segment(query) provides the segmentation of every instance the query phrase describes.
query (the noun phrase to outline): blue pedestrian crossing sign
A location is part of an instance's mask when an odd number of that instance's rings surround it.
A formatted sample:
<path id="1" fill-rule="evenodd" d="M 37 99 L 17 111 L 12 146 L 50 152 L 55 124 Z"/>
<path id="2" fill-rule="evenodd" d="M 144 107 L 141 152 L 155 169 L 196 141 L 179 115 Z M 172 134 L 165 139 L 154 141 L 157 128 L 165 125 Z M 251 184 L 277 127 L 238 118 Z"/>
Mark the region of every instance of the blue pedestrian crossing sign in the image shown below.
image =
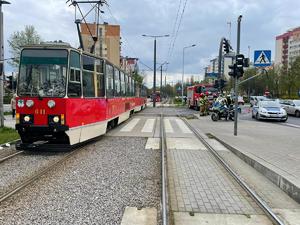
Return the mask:
<path id="1" fill-rule="evenodd" d="M 255 51 L 254 52 L 254 66 L 261 67 L 266 67 L 271 65 L 271 50 L 257 50 Z"/>

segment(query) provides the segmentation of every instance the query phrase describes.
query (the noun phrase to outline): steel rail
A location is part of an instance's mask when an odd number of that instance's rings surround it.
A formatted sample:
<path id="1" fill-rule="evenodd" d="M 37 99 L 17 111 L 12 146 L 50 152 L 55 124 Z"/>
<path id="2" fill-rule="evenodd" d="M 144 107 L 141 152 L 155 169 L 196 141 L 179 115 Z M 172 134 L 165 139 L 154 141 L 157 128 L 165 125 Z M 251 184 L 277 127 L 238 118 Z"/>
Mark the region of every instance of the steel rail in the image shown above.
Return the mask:
<path id="1" fill-rule="evenodd" d="M 18 151 L 18 152 L 11 154 L 0 159 L 0 163 L 1 163 L 20 154 L 24 152 L 25 151 Z M 8 147 L 20 140 L 21 139 L 17 139 L 15 140 L 14 140 L 10 142 L 8 142 L 9 146 L 4 145 L 6 144 L 1 144 L 0 146 L 3 147 Z"/>
<path id="2" fill-rule="evenodd" d="M 266 204 L 255 192 L 255 191 L 250 188 L 240 177 L 234 170 L 230 168 L 230 167 L 225 161 L 216 151 L 213 147 L 212 148 L 208 142 L 204 139 L 194 127 L 192 127 L 188 121 L 180 116 L 179 116 L 192 131 L 196 136 L 207 148 L 212 154 L 221 164 L 232 176 L 237 182 L 246 192 L 250 194 L 250 195 L 257 203 L 260 207 L 266 214 L 269 219 L 274 223 L 278 225 L 285 225 L 285 223 L 272 211 L 271 207 Z"/>
<path id="3" fill-rule="evenodd" d="M 7 156 L 0 159 L 0 163 L 1 163 L 5 161 L 18 155 L 24 152 L 25 151 L 19 151 L 17 152 Z"/>
<path id="4" fill-rule="evenodd" d="M 0 203 L 1 203 L 16 193 L 32 183 L 37 180 L 41 177 L 49 172 L 53 169 L 60 164 L 64 162 L 72 156 L 79 152 L 84 147 L 79 147 L 66 155 L 62 158 L 52 163 L 48 166 L 40 171 L 34 174 L 29 178 L 24 181 L 20 184 L 10 190 L 6 192 L 0 196 Z"/>
<path id="5" fill-rule="evenodd" d="M 162 195 L 161 193 L 162 201 L 162 213 L 161 211 L 162 219 L 162 225 L 168 225 L 168 203 L 167 184 L 167 178 L 166 159 L 166 139 L 164 126 L 164 122 L 163 120 L 164 116 L 163 111 L 163 107 L 162 107 L 160 119 L 160 134 L 161 138 L 160 139 L 161 159 L 161 164 L 162 184 Z"/>

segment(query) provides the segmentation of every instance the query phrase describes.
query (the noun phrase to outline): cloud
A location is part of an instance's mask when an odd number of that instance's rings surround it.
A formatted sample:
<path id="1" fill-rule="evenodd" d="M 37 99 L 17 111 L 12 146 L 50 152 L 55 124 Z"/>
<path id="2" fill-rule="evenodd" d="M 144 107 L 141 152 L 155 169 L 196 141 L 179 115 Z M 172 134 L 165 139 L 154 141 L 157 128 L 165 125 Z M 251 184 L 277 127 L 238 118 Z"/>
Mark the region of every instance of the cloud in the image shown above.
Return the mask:
<path id="1" fill-rule="evenodd" d="M 191 44 L 197 44 L 196 48 L 186 50 L 185 68 L 186 74 L 203 74 L 203 68 L 209 64 L 209 60 L 217 55 L 221 37 L 229 37 L 229 27 L 227 22 L 231 22 L 231 44 L 236 50 L 236 35 L 237 17 L 242 14 L 241 52 L 247 55 L 249 45 L 251 49 L 251 58 L 253 58 L 253 50 L 260 49 L 269 49 L 273 51 L 272 58 L 274 58 L 275 36 L 280 34 L 291 28 L 299 26 L 297 8 L 300 8 L 300 0 L 291 0 L 287 2 L 280 0 L 269 1 L 263 0 L 242 1 L 238 0 L 188 0 L 176 41 L 172 57 L 168 57 L 171 43 L 174 37 L 157 39 L 157 62 L 169 61 L 168 74 L 174 74 L 175 80 L 182 71 L 182 48 Z M 186 0 L 141 0 L 137 1 L 129 0 L 108 0 L 109 8 L 103 7 L 105 12 L 102 16 L 103 20 L 112 24 L 120 23 L 122 35 L 122 54 L 126 56 L 137 57 L 151 68 L 153 67 L 153 39 L 141 37 L 142 33 L 155 35 L 168 34 L 172 35 L 179 4 L 181 1 L 180 13 Z M 37 30 L 45 40 L 65 40 L 75 47 L 79 44 L 74 19 L 74 7 L 70 7 L 61 0 L 11 0 L 12 5 L 4 6 L 5 29 L 5 41 L 15 31 L 21 30 L 28 24 L 34 25 Z M 8 46 L 5 42 L 5 53 L 8 57 Z M 93 22 L 95 18 L 89 17 L 89 21 Z M 144 65 L 140 65 L 140 69 L 146 69 Z M 85 6 L 84 11 L 89 9 Z"/>

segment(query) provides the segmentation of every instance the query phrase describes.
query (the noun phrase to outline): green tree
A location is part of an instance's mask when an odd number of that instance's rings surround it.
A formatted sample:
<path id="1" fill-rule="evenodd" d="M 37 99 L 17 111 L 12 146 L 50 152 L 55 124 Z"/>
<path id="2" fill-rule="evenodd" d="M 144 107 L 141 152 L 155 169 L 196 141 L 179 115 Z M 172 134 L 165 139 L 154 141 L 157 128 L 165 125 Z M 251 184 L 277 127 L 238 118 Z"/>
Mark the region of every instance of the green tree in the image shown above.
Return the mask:
<path id="1" fill-rule="evenodd" d="M 10 49 L 9 50 L 11 54 L 13 59 L 9 61 L 9 65 L 10 64 L 15 67 L 18 67 L 19 63 L 20 55 L 21 50 L 23 46 L 33 44 L 39 44 L 42 40 L 41 36 L 40 36 L 32 25 L 26 25 L 24 31 L 17 31 L 13 33 L 8 41 Z"/>
<path id="2" fill-rule="evenodd" d="M 284 90 L 287 94 L 289 98 L 294 97 L 295 97 L 297 91 L 300 86 L 300 57 L 297 57 L 294 61 L 290 63 L 290 68 L 286 70 L 285 76 L 282 76 L 282 79 L 281 79 L 283 87 Z"/>

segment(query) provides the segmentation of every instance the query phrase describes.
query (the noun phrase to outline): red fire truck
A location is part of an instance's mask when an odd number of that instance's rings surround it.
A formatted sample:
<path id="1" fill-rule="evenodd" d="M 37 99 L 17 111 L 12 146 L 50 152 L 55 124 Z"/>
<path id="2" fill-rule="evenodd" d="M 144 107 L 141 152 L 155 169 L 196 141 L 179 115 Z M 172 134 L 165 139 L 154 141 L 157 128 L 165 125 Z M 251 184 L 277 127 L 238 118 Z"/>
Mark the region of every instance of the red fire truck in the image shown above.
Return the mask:
<path id="1" fill-rule="evenodd" d="M 214 97 L 214 96 L 218 96 L 218 91 L 214 86 L 213 84 L 198 84 L 196 85 L 187 87 L 187 103 L 189 108 L 193 108 L 197 110 L 199 110 L 199 102 L 200 94 L 202 93 L 206 95 L 207 95 L 209 102 L 212 102 Z"/>

